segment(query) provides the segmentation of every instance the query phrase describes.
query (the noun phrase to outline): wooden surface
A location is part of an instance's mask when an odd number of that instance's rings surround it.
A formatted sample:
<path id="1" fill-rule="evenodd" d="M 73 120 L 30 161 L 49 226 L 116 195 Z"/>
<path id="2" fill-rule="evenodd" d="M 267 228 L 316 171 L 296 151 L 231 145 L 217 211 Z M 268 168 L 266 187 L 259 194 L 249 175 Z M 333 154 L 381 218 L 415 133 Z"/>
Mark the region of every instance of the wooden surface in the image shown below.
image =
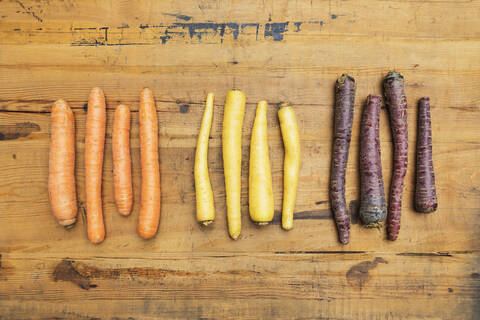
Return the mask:
<path id="1" fill-rule="evenodd" d="M 409 319 L 472 319 L 480 317 L 480 35 L 480 0 L 380 1 L 273 0 L 119 1 L 2 0 L 0 10 L 0 318 L 144 319 L 169 318 L 236 319 L 240 318 Z M 381 79 L 391 68 L 401 72 L 406 78 L 409 119 L 409 159 L 400 236 L 396 242 L 386 241 L 385 230 L 368 230 L 361 227 L 354 211 L 358 204 L 358 133 L 362 105 L 368 93 L 381 94 Z M 108 122 L 103 191 L 107 239 L 98 247 L 88 242 L 81 208 L 76 227 L 65 231 L 50 214 L 47 187 L 50 107 L 55 99 L 65 98 L 76 111 L 76 171 L 79 206 L 83 209 L 85 200 L 83 159 L 87 95 L 92 86 L 102 86 L 108 99 Z M 126 219 L 116 213 L 113 200 L 111 138 L 113 110 L 121 102 L 137 110 L 139 90 L 148 86 L 155 92 L 159 119 L 162 192 L 162 215 L 158 236 L 147 242 L 136 236 L 140 184 L 138 114 L 133 112 L 131 137 L 135 196 L 134 213 Z M 339 245 L 327 195 L 331 150 L 333 91 L 334 80 L 345 70 L 356 78 L 358 85 L 352 143 L 347 175 L 347 200 L 354 215 L 349 246 Z M 242 197 L 243 211 L 241 239 L 235 242 L 228 238 L 225 213 L 225 197 L 221 149 L 222 110 L 226 91 L 234 86 L 248 95 L 244 131 Z M 256 101 L 269 100 L 268 122 L 276 214 L 275 223 L 259 230 L 248 220 L 248 148 Z M 412 211 L 416 117 L 416 103 L 421 96 L 431 96 L 435 166 L 440 210 L 429 216 Z M 288 233 L 279 228 L 283 148 L 274 104 L 289 100 L 297 112 L 303 151 L 294 229 Z M 194 150 L 206 92 L 216 93 L 209 159 L 217 216 L 215 223 L 205 230 L 196 223 L 193 175 Z M 391 139 L 386 111 L 382 109 L 381 124 L 382 161 L 387 192 L 391 173 Z"/>

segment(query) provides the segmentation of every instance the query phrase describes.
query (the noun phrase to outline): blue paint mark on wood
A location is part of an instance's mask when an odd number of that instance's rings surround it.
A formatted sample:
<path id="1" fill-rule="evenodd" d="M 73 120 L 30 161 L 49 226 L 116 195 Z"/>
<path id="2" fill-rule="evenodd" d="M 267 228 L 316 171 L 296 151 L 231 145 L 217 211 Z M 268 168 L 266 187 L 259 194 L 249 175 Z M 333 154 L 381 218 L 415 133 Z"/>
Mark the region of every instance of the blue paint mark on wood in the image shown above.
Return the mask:
<path id="1" fill-rule="evenodd" d="M 176 18 L 181 20 L 188 21 L 192 20 L 192 17 L 190 16 L 180 14 L 164 13 L 163 14 L 168 16 L 172 16 Z"/>
<path id="2" fill-rule="evenodd" d="M 302 22 L 294 22 L 294 24 L 296 28 L 294 31 L 296 32 L 300 32 L 300 28 L 302 24 Z"/>
<path id="3" fill-rule="evenodd" d="M 273 37 L 274 42 L 275 41 L 279 41 L 283 40 L 284 36 L 284 34 L 287 30 L 287 25 L 288 27 L 289 22 L 286 22 L 282 23 L 267 23 L 265 26 L 264 38 Z"/>

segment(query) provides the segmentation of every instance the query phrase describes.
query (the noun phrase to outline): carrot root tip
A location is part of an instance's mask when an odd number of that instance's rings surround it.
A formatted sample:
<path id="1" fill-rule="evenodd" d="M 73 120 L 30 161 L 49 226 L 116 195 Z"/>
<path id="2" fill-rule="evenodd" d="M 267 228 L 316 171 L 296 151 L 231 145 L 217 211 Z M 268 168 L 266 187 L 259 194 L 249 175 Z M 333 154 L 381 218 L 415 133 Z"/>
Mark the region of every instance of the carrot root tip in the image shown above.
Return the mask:
<path id="1" fill-rule="evenodd" d="M 212 223 L 213 223 L 213 220 L 207 220 L 205 221 L 201 221 L 200 224 L 206 227 Z"/>

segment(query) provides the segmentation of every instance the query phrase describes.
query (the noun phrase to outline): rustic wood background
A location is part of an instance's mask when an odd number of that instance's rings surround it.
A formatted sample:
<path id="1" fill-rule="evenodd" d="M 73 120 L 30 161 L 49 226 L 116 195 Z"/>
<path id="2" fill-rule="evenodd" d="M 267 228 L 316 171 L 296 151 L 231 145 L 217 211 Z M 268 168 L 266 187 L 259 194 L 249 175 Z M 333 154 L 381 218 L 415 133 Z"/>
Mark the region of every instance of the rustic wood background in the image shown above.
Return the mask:
<path id="1" fill-rule="evenodd" d="M 111 319 L 182 318 L 222 319 L 231 318 L 420 319 L 479 319 L 480 313 L 480 0 L 381 1 L 299 0 L 241 0 L 142 1 L 2 0 L 0 10 L 0 318 L 104 318 Z M 381 94 L 381 78 L 393 68 L 406 76 L 409 119 L 409 163 L 400 236 L 397 242 L 386 241 L 385 230 L 367 230 L 358 225 L 358 133 L 362 105 L 368 93 Z M 65 231 L 50 215 L 47 191 L 50 105 L 58 98 L 65 98 L 75 110 L 77 163 L 76 172 L 80 213 L 76 227 Z M 331 149 L 333 92 L 334 80 L 345 71 L 356 77 L 358 85 L 353 133 L 347 176 L 347 197 L 353 221 L 350 245 L 339 245 L 327 195 Z M 136 236 L 140 178 L 137 104 L 140 89 L 149 86 L 156 94 L 159 123 L 162 190 L 162 214 L 159 235 L 147 242 Z M 83 208 L 85 199 L 83 158 L 87 95 L 93 85 L 104 88 L 108 105 L 108 122 L 103 191 L 107 239 L 99 246 L 88 243 Z M 247 107 L 243 141 L 243 227 L 241 239 L 235 242 L 227 237 L 221 145 L 222 110 L 226 92 L 234 86 L 247 94 Z M 268 120 L 276 214 L 275 222 L 261 230 L 249 222 L 247 202 L 249 140 L 256 104 L 261 98 L 270 101 Z M 429 216 L 412 211 L 416 119 L 416 103 L 421 96 L 431 96 L 435 165 L 440 209 Z M 283 151 L 275 104 L 289 100 L 297 112 L 302 142 L 302 163 L 294 229 L 287 233 L 279 227 Z M 132 147 L 135 202 L 133 214 L 126 219 L 116 213 L 113 198 L 111 140 L 113 109 L 121 102 L 133 108 Z M 209 161 L 217 215 L 215 223 L 205 230 L 196 223 L 193 172 L 194 153 L 206 92 L 216 93 Z M 386 110 L 381 111 L 382 160 L 387 192 L 390 179 L 392 146 Z"/>

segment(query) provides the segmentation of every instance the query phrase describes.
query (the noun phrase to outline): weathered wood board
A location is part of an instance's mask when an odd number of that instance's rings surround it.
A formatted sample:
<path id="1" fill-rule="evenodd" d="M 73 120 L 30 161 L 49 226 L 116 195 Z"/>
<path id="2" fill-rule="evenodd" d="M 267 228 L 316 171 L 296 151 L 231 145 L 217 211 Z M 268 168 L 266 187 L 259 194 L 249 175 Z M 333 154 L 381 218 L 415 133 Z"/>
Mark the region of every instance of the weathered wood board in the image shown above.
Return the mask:
<path id="1" fill-rule="evenodd" d="M 414 1 L 252 0 L 138 1 L 4 0 L 0 2 L 0 220 L 0 319 L 21 318 L 125 319 L 184 318 L 221 319 L 296 318 L 355 319 L 479 319 L 480 308 L 480 1 Z M 401 231 L 397 242 L 386 241 L 385 230 L 367 230 L 358 225 L 358 135 L 361 110 L 367 94 L 381 94 L 381 79 L 392 68 L 406 76 L 410 146 Z M 75 229 L 65 230 L 50 215 L 47 187 L 50 106 L 58 98 L 66 99 L 74 109 L 76 122 L 76 172 L 80 217 Z M 331 150 L 334 81 L 343 71 L 353 75 L 358 84 L 352 142 L 347 174 L 347 198 L 353 218 L 350 245 L 339 245 L 327 196 Z M 85 196 L 83 159 L 87 95 L 92 86 L 101 86 L 107 96 L 108 120 L 103 188 L 107 240 L 98 246 L 88 243 L 83 215 Z M 138 123 L 138 95 L 142 87 L 150 87 L 156 95 L 159 122 L 162 193 L 162 214 L 159 233 L 154 240 L 144 241 L 136 235 L 140 179 Z M 221 130 L 225 93 L 234 86 L 248 95 L 243 140 L 242 235 L 239 241 L 229 240 L 226 225 L 225 194 L 221 151 Z M 250 134 L 257 101 L 268 99 L 269 138 L 276 212 L 275 222 L 264 228 L 255 227 L 248 219 L 248 163 Z M 421 96 L 430 96 L 439 210 L 430 216 L 413 212 L 416 103 Z M 282 191 L 283 150 L 275 104 L 288 100 L 296 110 L 302 141 L 302 163 L 294 229 L 286 233 L 279 226 Z M 121 102 L 132 107 L 132 148 L 135 203 L 131 217 L 117 215 L 113 199 L 111 141 L 113 110 Z M 218 219 L 207 229 L 195 223 L 195 198 L 193 178 L 194 151 L 207 91 L 216 93 L 209 162 Z M 392 144 L 386 109 L 381 112 L 382 163 L 387 192 L 390 179 Z"/>

